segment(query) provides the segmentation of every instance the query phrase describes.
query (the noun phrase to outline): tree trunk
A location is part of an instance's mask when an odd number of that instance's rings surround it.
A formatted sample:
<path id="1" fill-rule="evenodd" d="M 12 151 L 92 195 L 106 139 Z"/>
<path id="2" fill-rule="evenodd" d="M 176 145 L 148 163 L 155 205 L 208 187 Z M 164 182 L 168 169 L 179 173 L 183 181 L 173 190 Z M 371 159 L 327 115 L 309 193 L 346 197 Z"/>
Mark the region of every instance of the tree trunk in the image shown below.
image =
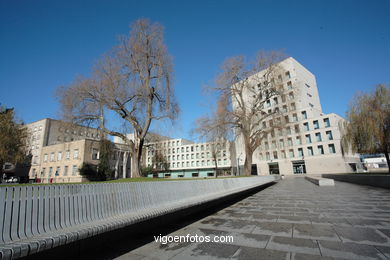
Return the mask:
<path id="1" fill-rule="evenodd" d="M 244 171 L 244 175 L 248 176 L 251 175 L 252 167 L 252 159 L 253 151 L 247 147 L 245 149 L 245 154 Z"/>
<path id="2" fill-rule="evenodd" d="M 384 155 L 385 153 L 385 155 L 388 168 L 388 172 L 390 175 L 390 160 L 388 151 L 385 151 Z"/>
<path id="3" fill-rule="evenodd" d="M 137 137 L 135 137 L 131 160 L 131 168 L 132 174 L 131 174 L 133 178 L 142 177 L 141 168 L 142 151 L 144 140 L 142 139 L 138 139 L 137 141 Z"/>
<path id="4" fill-rule="evenodd" d="M 216 179 L 218 175 L 218 169 L 217 158 L 216 157 L 214 158 L 215 164 L 215 169 Z"/>
<path id="5" fill-rule="evenodd" d="M 132 178 L 142 177 L 141 176 L 141 172 L 139 160 L 138 153 L 133 153 L 131 157 L 131 172 Z"/>

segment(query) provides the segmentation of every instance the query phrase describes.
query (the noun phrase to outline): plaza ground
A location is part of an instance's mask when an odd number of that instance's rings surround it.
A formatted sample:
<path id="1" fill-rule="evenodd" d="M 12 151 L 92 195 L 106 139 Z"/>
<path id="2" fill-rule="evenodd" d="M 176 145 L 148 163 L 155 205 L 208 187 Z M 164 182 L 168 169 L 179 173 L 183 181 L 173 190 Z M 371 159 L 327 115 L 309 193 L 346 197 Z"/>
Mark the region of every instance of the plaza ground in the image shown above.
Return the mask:
<path id="1" fill-rule="evenodd" d="M 206 235 L 211 236 L 232 235 L 235 240 L 231 243 L 172 243 L 166 244 L 151 242 L 133 250 L 116 255 L 117 259 L 278 259 L 390 259 L 390 190 L 339 182 L 335 182 L 335 187 L 320 187 L 300 177 L 290 177 L 245 199 L 176 231 L 169 235 Z"/>

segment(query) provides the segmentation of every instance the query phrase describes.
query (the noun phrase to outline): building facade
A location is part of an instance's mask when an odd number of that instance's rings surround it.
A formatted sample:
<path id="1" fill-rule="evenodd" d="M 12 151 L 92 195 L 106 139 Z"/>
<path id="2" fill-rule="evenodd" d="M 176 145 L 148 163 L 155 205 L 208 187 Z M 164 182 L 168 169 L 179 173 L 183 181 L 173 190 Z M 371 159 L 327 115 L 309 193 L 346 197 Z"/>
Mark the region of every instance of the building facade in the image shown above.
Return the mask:
<path id="1" fill-rule="evenodd" d="M 159 168 L 165 168 L 163 172 L 155 174 L 155 177 L 171 177 L 175 178 L 180 177 L 188 178 L 193 177 L 215 177 L 217 169 L 218 171 L 218 175 L 232 175 L 232 160 L 234 163 L 234 147 L 229 141 L 219 142 L 212 142 L 196 143 L 183 139 L 170 139 L 166 140 L 147 144 L 145 149 L 144 164 L 147 167 Z M 160 167 L 162 163 L 164 166 Z"/>
<path id="2" fill-rule="evenodd" d="M 336 114 L 323 114 L 318 91 L 315 76 L 294 59 L 291 57 L 284 60 L 278 64 L 281 69 L 277 79 L 282 88 L 281 94 L 265 102 L 264 111 L 280 111 L 278 119 L 284 122 L 283 128 L 275 129 L 264 138 L 261 144 L 254 153 L 252 169 L 259 175 L 278 174 L 290 175 L 295 174 L 302 174 L 343 173 L 356 171 L 361 168 L 359 156 L 347 153 L 347 151 L 343 151 L 340 143 L 341 139 L 340 128 L 344 119 Z M 242 139 L 238 138 L 236 142 L 238 162 L 242 168 L 245 157 L 245 150 L 242 143 Z M 262 122 L 262 128 L 273 124 L 273 122 Z M 266 71 L 261 71 L 256 77 L 260 78 Z"/>
<path id="3" fill-rule="evenodd" d="M 98 141 L 101 137 L 101 133 L 96 129 L 63 122 L 63 121 L 46 118 L 26 125 L 30 136 L 30 140 L 28 140 L 28 148 L 32 156 L 31 168 L 29 175 L 29 179 L 35 179 L 41 171 L 41 162 L 45 159 L 41 157 L 44 156 L 44 147 L 76 141 L 78 140 L 89 139 Z"/>

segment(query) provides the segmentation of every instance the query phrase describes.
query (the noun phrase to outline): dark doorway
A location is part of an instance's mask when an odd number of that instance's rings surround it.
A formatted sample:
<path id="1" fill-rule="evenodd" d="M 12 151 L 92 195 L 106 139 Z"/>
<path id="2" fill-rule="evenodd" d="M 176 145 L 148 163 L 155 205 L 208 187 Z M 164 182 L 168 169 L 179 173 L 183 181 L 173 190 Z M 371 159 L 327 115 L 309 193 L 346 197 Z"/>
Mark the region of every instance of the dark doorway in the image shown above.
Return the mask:
<path id="1" fill-rule="evenodd" d="M 278 163 L 270 163 L 268 164 L 269 168 L 269 173 L 272 174 L 280 174 L 279 167 Z"/>
<path id="2" fill-rule="evenodd" d="M 251 175 L 258 175 L 257 168 L 257 164 L 252 164 L 251 169 Z"/>
<path id="3" fill-rule="evenodd" d="M 298 161 L 294 161 L 292 162 L 293 166 L 293 173 L 296 174 L 306 174 L 305 160 L 304 162 L 304 160 L 300 160 Z"/>

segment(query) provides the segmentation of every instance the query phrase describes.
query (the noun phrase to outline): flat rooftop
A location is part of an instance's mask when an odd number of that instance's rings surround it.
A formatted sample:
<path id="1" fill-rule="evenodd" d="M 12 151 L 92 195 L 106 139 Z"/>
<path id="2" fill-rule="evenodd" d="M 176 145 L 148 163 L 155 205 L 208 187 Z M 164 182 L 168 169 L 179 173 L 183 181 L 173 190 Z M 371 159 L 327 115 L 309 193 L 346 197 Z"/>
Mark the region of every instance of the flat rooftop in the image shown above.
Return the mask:
<path id="1" fill-rule="evenodd" d="M 170 234 L 171 236 L 201 235 L 213 237 L 229 235 L 233 236 L 234 241 L 226 243 L 164 243 L 152 242 L 122 255 L 116 259 L 290 259 L 390 259 L 390 190 L 339 182 L 335 182 L 335 187 L 320 187 L 300 177 L 290 177 L 208 217 L 204 218 Z"/>

